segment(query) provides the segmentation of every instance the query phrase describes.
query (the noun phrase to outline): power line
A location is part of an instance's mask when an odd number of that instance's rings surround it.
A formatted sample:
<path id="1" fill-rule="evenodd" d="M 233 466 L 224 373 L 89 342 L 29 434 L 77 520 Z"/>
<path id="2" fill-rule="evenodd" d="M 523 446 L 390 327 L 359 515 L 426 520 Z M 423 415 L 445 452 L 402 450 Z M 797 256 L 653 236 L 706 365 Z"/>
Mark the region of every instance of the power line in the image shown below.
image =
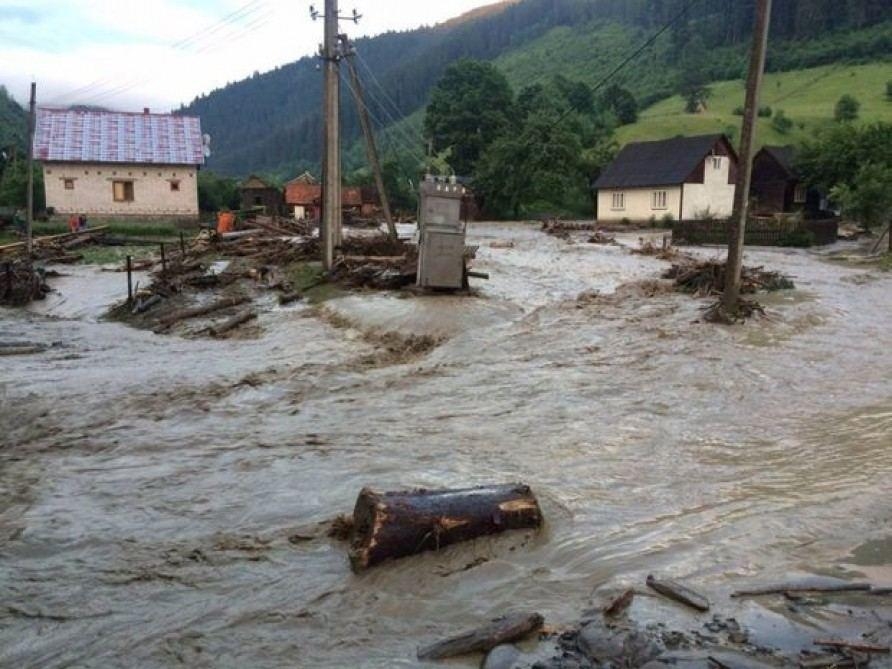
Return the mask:
<path id="1" fill-rule="evenodd" d="M 357 51 L 355 54 L 361 65 L 368 74 L 372 82 L 381 92 L 385 100 L 390 103 L 397 118 L 404 118 L 404 115 L 398 105 L 380 82 L 371 68 Z M 418 142 L 424 144 L 424 137 L 418 132 Z M 386 109 L 386 105 L 381 104 L 379 99 L 378 101 L 380 106 Z"/>

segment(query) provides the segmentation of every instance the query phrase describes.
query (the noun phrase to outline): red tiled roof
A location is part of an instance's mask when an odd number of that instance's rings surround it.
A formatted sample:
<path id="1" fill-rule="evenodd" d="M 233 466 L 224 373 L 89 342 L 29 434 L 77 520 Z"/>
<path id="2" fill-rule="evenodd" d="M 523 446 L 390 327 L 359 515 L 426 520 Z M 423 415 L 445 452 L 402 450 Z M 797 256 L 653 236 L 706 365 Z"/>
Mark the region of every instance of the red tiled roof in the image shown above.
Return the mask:
<path id="1" fill-rule="evenodd" d="M 34 141 L 34 155 L 37 160 L 44 161 L 199 165 L 204 163 L 201 128 L 198 117 L 178 116 L 163 114 L 62 110 L 42 108 L 38 110 Z"/>
<path id="2" fill-rule="evenodd" d="M 285 200 L 288 205 L 311 205 L 317 203 L 321 196 L 321 185 L 293 181 L 288 183 L 285 190 Z"/>

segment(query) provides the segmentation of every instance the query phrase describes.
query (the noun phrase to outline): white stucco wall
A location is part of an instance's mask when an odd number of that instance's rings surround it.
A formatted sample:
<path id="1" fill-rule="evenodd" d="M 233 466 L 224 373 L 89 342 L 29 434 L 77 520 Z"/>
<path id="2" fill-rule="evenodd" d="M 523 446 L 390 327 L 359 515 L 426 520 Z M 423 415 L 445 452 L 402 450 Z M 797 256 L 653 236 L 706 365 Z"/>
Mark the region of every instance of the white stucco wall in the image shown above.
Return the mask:
<path id="1" fill-rule="evenodd" d="M 110 216 L 197 217 L 199 213 L 198 205 L 197 170 L 196 166 L 102 164 L 88 163 L 45 163 L 44 168 L 44 177 L 47 207 L 53 207 L 58 214 L 82 214 L 100 216 Z M 115 202 L 112 183 L 117 180 L 133 182 L 133 202 Z M 73 180 L 73 189 L 65 189 L 65 179 Z M 171 182 L 179 182 L 179 190 L 172 190 Z"/>
<path id="2" fill-rule="evenodd" d="M 720 165 L 718 169 L 714 166 L 712 157 L 707 157 L 704 169 L 704 183 L 684 183 L 682 219 L 687 220 L 694 220 L 706 218 L 707 209 L 710 216 L 718 218 L 728 217 L 732 214 L 735 189 L 735 184 L 728 184 L 730 164 L 730 159 L 726 155 L 720 158 Z"/>
<path id="3" fill-rule="evenodd" d="M 598 191 L 598 204 L 597 217 L 599 221 L 619 221 L 625 218 L 631 221 L 645 221 L 654 216 L 659 222 L 668 212 L 675 221 L 679 219 L 681 200 L 681 186 L 668 186 L 664 187 L 630 188 L 624 189 L 604 189 Z M 666 207 L 654 208 L 653 193 L 666 191 Z M 613 193 L 624 193 L 624 209 L 613 209 Z"/>

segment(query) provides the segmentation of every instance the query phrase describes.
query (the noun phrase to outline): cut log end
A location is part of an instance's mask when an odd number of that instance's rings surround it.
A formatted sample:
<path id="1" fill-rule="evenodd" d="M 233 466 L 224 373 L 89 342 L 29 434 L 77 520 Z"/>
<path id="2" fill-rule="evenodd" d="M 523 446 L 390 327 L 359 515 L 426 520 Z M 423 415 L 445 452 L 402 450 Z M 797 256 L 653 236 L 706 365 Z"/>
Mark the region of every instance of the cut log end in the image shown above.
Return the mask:
<path id="1" fill-rule="evenodd" d="M 513 529 L 538 528 L 542 522 L 542 514 L 536 499 L 527 485 L 505 485 L 456 490 L 433 491 L 423 490 L 381 493 L 365 488 L 360 493 L 354 509 L 354 530 L 350 556 L 354 571 L 361 571 L 381 562 L 443 547 L 458 542 Z"/>

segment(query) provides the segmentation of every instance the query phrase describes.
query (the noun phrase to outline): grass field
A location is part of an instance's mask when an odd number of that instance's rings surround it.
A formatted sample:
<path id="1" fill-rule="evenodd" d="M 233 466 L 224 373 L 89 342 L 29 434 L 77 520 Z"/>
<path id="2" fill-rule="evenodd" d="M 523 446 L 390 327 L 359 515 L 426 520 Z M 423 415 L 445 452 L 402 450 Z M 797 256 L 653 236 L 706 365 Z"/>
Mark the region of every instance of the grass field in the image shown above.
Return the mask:
<path id="1" fill-rule="evenodd" d="M 759 119 L 757 145 L 796 144 L 814 135 L 816 131 L 833 123 L 834 106 L 842 94 L 851 94 L 861 103 L 859 122 L 881 121 L 892 122 L 892 104 L 885 96 L 886 82 L 892 80 L 892 62 L 863 65 L 835 65 L 766 75 L 761 106 L 770 106 L 775 114 L 780 109 L 793 123 L 792 129 L 784 135 L 772 127 L 770 118 Z M 713 83 L 707 111 L 696 114 L 685 114 L 683 101 L 678 95 L 662 101 L 645 110 L 637 123 L 619 128 L 617 134 L 618 143 L 663 139 L 681 135 L 693 135 L 725 132 L 737 140 L 742 117 L 733 114 L 736 107 L 742 107 L 744 99 L 744 81 L 736 80 Z"/>

